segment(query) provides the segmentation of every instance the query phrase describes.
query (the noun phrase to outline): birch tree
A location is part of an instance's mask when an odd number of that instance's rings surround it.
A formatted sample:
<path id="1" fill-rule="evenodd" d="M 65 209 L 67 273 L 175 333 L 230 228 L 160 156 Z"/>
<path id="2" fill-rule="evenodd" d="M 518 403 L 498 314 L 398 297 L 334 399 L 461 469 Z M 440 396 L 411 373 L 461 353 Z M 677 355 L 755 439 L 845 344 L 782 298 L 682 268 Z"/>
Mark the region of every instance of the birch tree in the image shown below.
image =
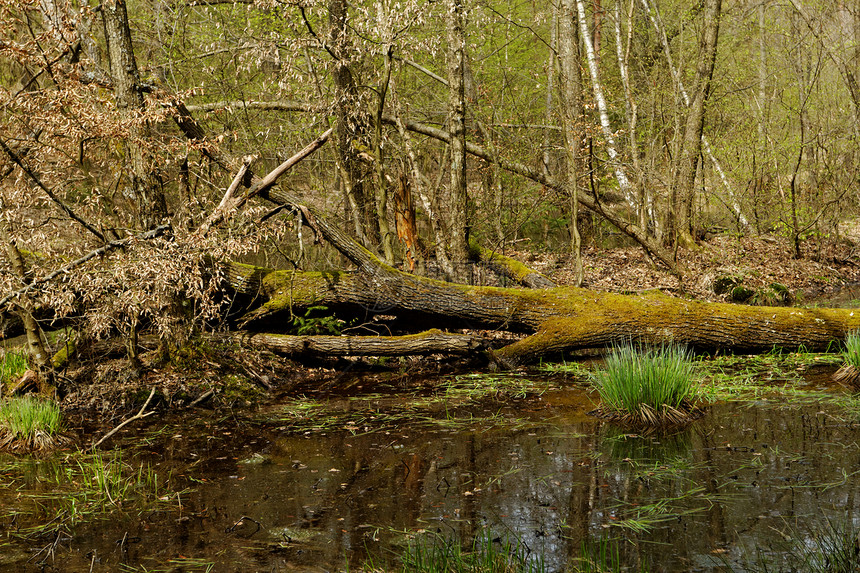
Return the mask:
<path id="1" fill-rule="evenodd" d="M 597 58 L 592 42 L 583 0 L 576 0 L 577 13 L 581 37 L 585 51 L 595 100 L 598 110 L 604 140 L 611 167 L 613 171 L 620 190 L 631 207 L 638 211 L 641 206 L 637 205 L 635 197 L 631 191 L 630 184 L 616 146 L 612 127 L 609 120 L 608 109 L 599 73 Z"/>
<path id="2" fill-rule="evenodd" d="M 449 248 L 458 277 L 462 277 L 465 270 L 464 265 L 468 259 L 467 224 L 466 138 L 465 123 L 465 46 L 465 8 L 463 0 L 446 0 L 447 45 L 446 50 L 448 90 L 448 122 L 451 139 L 450 143 L 449 224 L 450 233 L 448 238 Z"/>

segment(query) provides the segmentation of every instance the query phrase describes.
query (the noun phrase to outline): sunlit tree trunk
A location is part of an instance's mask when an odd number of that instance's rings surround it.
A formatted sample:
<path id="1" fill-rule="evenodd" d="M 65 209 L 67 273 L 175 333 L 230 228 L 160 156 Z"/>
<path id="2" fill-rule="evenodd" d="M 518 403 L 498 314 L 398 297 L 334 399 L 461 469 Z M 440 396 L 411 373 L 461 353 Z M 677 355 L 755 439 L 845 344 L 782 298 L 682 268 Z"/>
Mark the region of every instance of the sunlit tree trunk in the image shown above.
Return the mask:
<path id="1" fill-rule="evenodd" d="M 124 114 L 128 124 L 128 138 L 124 141 L 130 188 L 136 204 L 136 225 L 147 230 L 156 227 L 167 214 L 166 199 L 160 182 L 148 165 L 142 142 L 149 134 L 149 130 L 139 117 L 144 108 L 144 103 L 139 73 L 133 49 L 125 0 L 109 0 L 102 5 L 102 11 L 115 99 L 117 107 Z"/>
<path id="2" fill-rule="evenodd" d="M 355 273 L 301 273 L 293 271 L 278 271 L 236 263 L 227 263 L 221 266 L 227 284 L 267 302 L 242 318 L 244 324 L 271 319 L 294 309 L 323 304 L 366 309 L 379 308 L 407 319 L 411 316 L 435 316 L 437 325 L 474 328 L 478 325 L 534 334 L 492 353 L 497 362 L 510 366 L 526 363 L 547 355 L 582 348 L 603 347 L 624 336 L 652 344 L 670 341 L 703 348 L 741 351 L 770 349 L 774 346 L 824 348 L 860 326 L 860 316 L 850 309 L 804 309 L 789 307 L 758 307 L 721 303 L 705 303 L 671 297 L 654 290 L 638 295 L 622 295 L 569 287 L 546 289 L 520 289 L 455 285 L 408 275 L 380 262 L 370 251 L 358 244 L 314 209 L 301 203 L 280 188 L 271 187 L 265 197 L 279 204 L 293 205 L 308 216 L 306 221 L 360 270 Z"/>
<path id="3" fill-rule="evenodd" d="M 571 236 L 570 249 L 574 262 L 574 280 L 575 286 L 581 285 L 584 277 L 581 249 L 582 242 L 578 222 L 578 179 L 580 171 L 582 153 L 581 148 L 582 88 L 577 28 L 574 23 L 576 17 L 574 0 L 565 0 L 560 7 L 561 13 L 559 19 L 559 59 L 561 104 L 563 109 L 562 115 L 567 161 L 566 182 L 569 196 L 568 203 Z"/>
<path id="4" fill-rule="evenodd" d="M 449 222 L 449 247 L 455 270 L 456 278 L 461 279 L 466 270 L 465 265 L 468 258 L 467 219 L 466 139 L 465 124 L 465 7 L 462 0 L 447 0 L 447 65 L 449 89 L 448 108 L 448 120 L 451 137 L 450 145 Z"/>

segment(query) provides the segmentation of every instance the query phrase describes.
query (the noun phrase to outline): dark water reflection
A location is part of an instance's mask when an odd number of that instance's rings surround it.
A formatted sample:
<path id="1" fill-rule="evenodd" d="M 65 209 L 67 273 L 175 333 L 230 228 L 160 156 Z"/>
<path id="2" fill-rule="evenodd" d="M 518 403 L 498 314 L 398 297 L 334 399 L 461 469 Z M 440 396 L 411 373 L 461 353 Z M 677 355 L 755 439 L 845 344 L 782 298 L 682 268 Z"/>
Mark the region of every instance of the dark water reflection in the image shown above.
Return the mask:
<path id="1" fill-rule="evenodd" d="M 768 553 L 827 518 L 852 519 L 858 510 L 858 428 L 833 407 L 819 404 L 790 405 L 780 400 L 715 405 L 690 429 L 667 437 L 633 436 L 585 414 L 593 405 L 579 388 L 505 404 L 491 403 L 472 412 L 476 421 L 451 425 L 400 422 L 381 428 L 344 423 L 350 430 L 294 433 L 277 422 L 245 427 L 224 436 L 216 425 L 156 441 L 141 455 L 194 479 L 194 491 L 181 500 L 182 507 L 80 527 L 71 541 L 59 547 L 53 565 L 60 570 L 116 570 L 121 561 L 132 567 L 178 566 L 191 557 L 215 563 L 215 571 L 343 570 L 347 559 L 352 567 L 370 555 L 381 565 L 403 549 L 408 536 L 423 531 L 466 541 L 485 531 L 501 539 L 515 540 L 533 556 L 540 556 L 549 571 L 567 571 L 587 540 L 612 539 L 630 571 L 722 571 L 729 562 L 740 572 L 757 547 Z M 369 404 L 340 398 L 330 404 L 336 409 L 367 408 Z M 116 545 L 126 532 L 135 543 Z M 491 413 L 492 428 L 481 419 Z"/>

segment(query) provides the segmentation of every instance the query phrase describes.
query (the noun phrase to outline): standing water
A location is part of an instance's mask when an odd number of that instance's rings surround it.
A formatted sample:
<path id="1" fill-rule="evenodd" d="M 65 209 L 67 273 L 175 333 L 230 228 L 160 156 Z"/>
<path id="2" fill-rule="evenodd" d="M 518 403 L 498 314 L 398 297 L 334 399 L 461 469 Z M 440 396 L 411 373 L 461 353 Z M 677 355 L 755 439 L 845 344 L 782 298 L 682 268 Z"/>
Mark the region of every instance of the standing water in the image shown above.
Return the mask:
<path id="1" fill-rule="evenodd" d="M 487 543 L 514 548 L 514 557 L 545 571 L 576 571 L 588 555 L 602 555 L 621 571 L 747 571 L 782 562 L 818 543 L 825 531 L 857 531 L 860 429 L 851 410 L 834 399 L 847 396 L 839 389 L 787 399 L 785 394 L 758 393 L 758 398 L 712 403 L 705 416 L 686 429 L 666 435 L 641 435 L 588 415 L 598 397 L 582 385 L 533 378 L 518 392 L 516 378 L 467 398 L 462 389 L 484 379 L 464 377 L 455 385 L 380 395 L 331 395 L 278 402 L 250 419 L 206 419 L 206 414 L 154 422 L 127 433 L 121 467 L 146 469 L 162 479 L 147 502 L 135 503 L 147 495 L 109 495 L 102 509 L 65 526 L 32 528 L 51 518 L 61 524 L 72 510 L 46 495 L 55 490 L 81 493 L 82 483 L 99 479 L 79 474 L 80 459 L 68 455 L 39 460 L 3 459 L 3 539 L 0 560 L 2 570 L 107 571 L 336 571 L 361 569 L 363 563 L 392 571 L 417 543 Z"/>

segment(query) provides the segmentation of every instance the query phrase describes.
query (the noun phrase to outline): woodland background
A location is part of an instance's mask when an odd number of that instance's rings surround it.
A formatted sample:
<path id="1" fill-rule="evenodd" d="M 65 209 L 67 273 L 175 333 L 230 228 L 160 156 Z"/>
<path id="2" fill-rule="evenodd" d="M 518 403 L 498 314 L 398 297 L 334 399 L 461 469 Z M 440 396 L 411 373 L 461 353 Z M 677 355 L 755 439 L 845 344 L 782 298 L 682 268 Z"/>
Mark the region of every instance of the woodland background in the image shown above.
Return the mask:
<path id="1" fill-rule="evenodd" d="M 134 360 L 137 331 L 151 327 L 165 340 L 180 341 L 201 325 L 212 324 L 230 306 L 210 260 L 238 260 L 291 269 L 340 268 L 346 263 L 334 250 L 310 249 L 311 232 L 294 209 L 225 194 L 232 181 L 253 185 L 243 165 L 261 177 L 333 127 L 330 141 L 279 180 L 282 190 L 310 204 L 390 264 L 420 274 L 468 282 L 476 244 L 503 254 L 513 247 L 570 255 L 573 285 L 582 282 L 582 246 L 641 245 L 656 264 L 684 277 L 676 254 L 715 234 L 784 236 L 794 257 L 814 257 L 860 214 L 858 187 L 860 2 L 813 0 L 617 0 L 534 2 L 455 0 L 390 2 L 239 0 L 133 1 L 0 0 L 0 214 L 7 255 L 0 268 L 4 305 L 34 328 L 69 324 L 91 339 L 121 333 Z M 48 352 L 31 336 L 31 351 L 44 365 Z"/>

